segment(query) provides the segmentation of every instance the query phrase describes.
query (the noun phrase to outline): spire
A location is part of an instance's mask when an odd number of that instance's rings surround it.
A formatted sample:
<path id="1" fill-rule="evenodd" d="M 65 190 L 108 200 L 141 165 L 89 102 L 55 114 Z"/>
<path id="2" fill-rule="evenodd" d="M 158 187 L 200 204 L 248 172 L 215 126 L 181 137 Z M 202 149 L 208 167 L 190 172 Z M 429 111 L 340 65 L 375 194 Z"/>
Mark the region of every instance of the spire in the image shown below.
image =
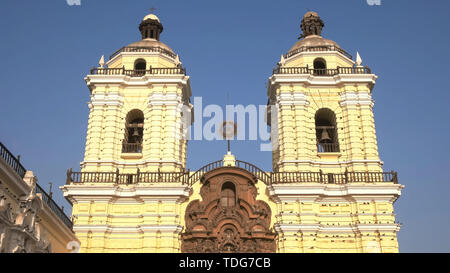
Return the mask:
<path id="1" fill-rule="evenodd" d="M 356 65 L 358 66 L 362 66 L 362 58 L 360 56 L 359 52 L 357 52 L 356 61 Z"/>
<path id="2" fill-rule="evenodd" d="M 303 38 L 312 35 L 317 35 L 321 36 L 321 32 L 323 27 L 324 27 L 324 23 L 323 22 L 317 13 L 312 11 L 308 11 L 304 16 L 302 20 L 301 27 L 303 33 L 301 34 L 300 38 Z"/>
<path id="3" fill-rule="evenodd" d="M 105 63 L 104 59 L 104 55 L 102 55 L 99 61 L 100 68 L 103 68 Z"/>
<path id="4" fill-rule="evenodd" d="M 163 30 L 163 26 L 160 22 L 159 18 L 155 15 L 154 14 L 150 14 L 146 16 L 145 16 L 141 23 L 140 22 L 139 29 L 142 35 L 142 39 L 148 39 L 148 38 L 157 40 L 159 41 L 160 34 L 161 34 Z"/>
<path id="5" fill-rule="evenodd" d="M 283 54 L 282 53 L 279 64 L 282 65 L 286 64 L 285 63 L 285 58 Z"/>
<path id="6" fill-rule="evenodd" d="M 179 56 L 177 53 L 175 60 L 177 66 L 181 66 L 182 64 L 180 60 Z"/>

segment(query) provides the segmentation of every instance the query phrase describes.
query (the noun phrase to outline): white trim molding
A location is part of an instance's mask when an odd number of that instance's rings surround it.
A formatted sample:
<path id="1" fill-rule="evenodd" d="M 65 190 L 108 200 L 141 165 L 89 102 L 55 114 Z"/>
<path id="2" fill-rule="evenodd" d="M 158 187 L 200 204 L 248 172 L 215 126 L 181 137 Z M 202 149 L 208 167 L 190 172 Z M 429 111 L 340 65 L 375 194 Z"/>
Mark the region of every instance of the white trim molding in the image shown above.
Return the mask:
<path id="1" fill-rule="evenodd" d="M 340 202 L 357 201 L 362 202 L 375 200 L 381 202 L 388 202 L 393 203 L 398 199 L 404 186 L 400 184 L 396 184 L 388 182 L 384 182 L 380 183 L 358 183 L 340 184 L 302 183 L 287 183 L 273 184 L 267 187 L 270 198 L 276 203 L 285 202 L 295 202 L 299 201 L 320 202 L 327 198 L 333 199 L 333 202 Z"/>
<path id="2" fill-rule="evenodd" d="M 348 233 L 355 234 L 353 233 L 374 232 L 399 232 L 401 225 L 397 223 L 389 224 L 359 224 L 344 226 L 326 226 L 319 224 L 292 224 L 274 223 L 274 229 L 279 233 L 291 232 L 310 233 Z"/>
<path id="3" fill-rule="evenodd" d="M 99 93 L 91 95 L 91 101 L 87 103 L 90 109 L 96 106 L 115 106 L 122 107 L 123 105 L 123 100 L 124 100 L 123 96 L 117 93 Z"/>
<path id="4" fill-rule="evenodd" d="M 371 94 L 366 92 L 345 92 L 341 94 L 341 99 L 342 99 L 339 103 L 341 107 L 344 107 L 352 105 L 356 105 L 360 106 L 364 105 L 372 107 L 374 106 L 374 101 L 372 98 Z"/>
<path id="5" fill-rule="evenodd" d="M 341 87 L 345 85 L 360 84 L 367 84 L 371 91 L 375 84 L 378 77 L 374 74 L 340 74 L 332 76 L 316 76 L 309 74 L 275 74 L 269 77 L 268 90 L 268 95 L 270 98 L 275 89 L 274 87 L 280 84 L 300 84 L 306 87 L 314 86 L 321 87 Z"/>
<path id="6" fill-rule="evenodd" d="M 191 97 L 192 94 L 190 84 L 190 77 L 186 75 L 178 74 L 153 74 L 149 75 L 145 75 L 141 77 L 133 77 L 126 75 L 88 75 L 84 78 L 89 89 L 92 91 L 96 84 L 104 85 L 111 84 L 116 84 L 124 86 L 148 86 L 154 84 L 179 84 L 183 86 L 183 92 L 186 97 Z"/>
<path id="7" fill-rule="evenodd" d="M 292 105 L 299 106 L 303 106 L 308 107 L 310 103 L 307 99 L 307 98 L 306 94 L 299 92 L 294 92 L 292 93 L 281 93 L 277 95 L 277 103 L 282 106 L 288 106 Z"/>
<path id="8" fill-rule="evenodd" d="M 64 197 L 74 203 L 79 203 L 79 201 L 90 201 L 94 200 L 100 202 L 107 203 L 120 201 L 120 198 L 132 198 L 146 202 L 151 202 L 157 200 L 163 200 L 166 202 L 181 203 L 188 199 L 192 189 L 190 186 L 180 184 L 178 185 L 173 185 L 173 183 L 166 183 L 163 185 L 147 185 L 141 184 L 122 186 L 113 184 L 109 185 L 105 184 L 97 185 L 91 183 L 81 184 L 77 184 L 73 184 L 60 187 L 64 194 Z"/>

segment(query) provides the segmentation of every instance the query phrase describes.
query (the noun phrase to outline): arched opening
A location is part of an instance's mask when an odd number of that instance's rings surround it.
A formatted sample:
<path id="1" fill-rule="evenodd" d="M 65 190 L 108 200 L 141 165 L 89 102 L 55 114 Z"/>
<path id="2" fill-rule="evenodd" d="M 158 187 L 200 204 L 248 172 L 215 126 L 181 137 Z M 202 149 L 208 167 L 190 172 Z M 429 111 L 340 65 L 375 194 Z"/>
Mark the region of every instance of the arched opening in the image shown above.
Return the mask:
<path id="1" fill-rule="evenodd" d="M 313 66 L 314 64 L 314 75 L 319 76 L 326 75 L 326 69 L 327 69 L 326 65 L 326 61 L 322 58 L 316 58 L 314 61 Z"/>
<path id="2" fill-rule="evenodd" d="M 122 146 L 122 153 L 141 153 L 142 151 L 143 136 L 144 122 L 144 116 L 142 110 L 134 109 L 127 114 L 126 121 L 125 135 L 124 140 Z"/>
<path id="3" fill-rule="evenodd" d="M 223 184 L 221 194 L 221 198 L 220 200 L 222 207 L 228 208 L 226 207 L 234 207 L 236 203 L 236 192 L 235 185 L 231 182 L 227 182 Z"/>
<path id="4" fill-rule="evenodd" d="M 315 117 L 315 121 L 316 133 L 318 152 L 323 152 L 327 153 L 332 152 L 340 152 L 337 133 L 336 118 L 335 113 L 331 110 L 327 108 L 322 108 L 317 111 Z"/>
<path id="5" fill-rule="evenodd" d="M 146 67 L 146 61 L 143 59 L 138 59 L 135 61 L 134 68 L 136 75 L 140 76 L 145 75 Z"/>

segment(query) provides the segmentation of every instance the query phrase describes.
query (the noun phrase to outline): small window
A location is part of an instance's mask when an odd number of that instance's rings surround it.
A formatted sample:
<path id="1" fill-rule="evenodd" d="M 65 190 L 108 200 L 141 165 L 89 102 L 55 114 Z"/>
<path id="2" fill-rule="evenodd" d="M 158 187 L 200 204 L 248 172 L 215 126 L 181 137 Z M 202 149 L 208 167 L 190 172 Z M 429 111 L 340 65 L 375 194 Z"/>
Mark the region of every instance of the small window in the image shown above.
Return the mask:
<path id="1" fill-rule="evenodd" d="M 321 76 L 326 75 L 326 69 L 327 69 L 326 65 L 326 61 L 322 58 L 318 58 L 314 60 L 314 75 Z"/>
<path id="2" fill-rule="evenodd" d="M 227 182 L 223 184 L 221 194 L 221 203 L 222 207 L 234 207 L 236 202 L 236 193 L 234 184 L 230 182 Z"/>
<path id="3" fill-rule="evenodd" d="M 146 61 L 143 59 L 139 59 L 135 61 L 134 69 L 137 76 L 141 76 L 145 75 L 146 67 Z"/>

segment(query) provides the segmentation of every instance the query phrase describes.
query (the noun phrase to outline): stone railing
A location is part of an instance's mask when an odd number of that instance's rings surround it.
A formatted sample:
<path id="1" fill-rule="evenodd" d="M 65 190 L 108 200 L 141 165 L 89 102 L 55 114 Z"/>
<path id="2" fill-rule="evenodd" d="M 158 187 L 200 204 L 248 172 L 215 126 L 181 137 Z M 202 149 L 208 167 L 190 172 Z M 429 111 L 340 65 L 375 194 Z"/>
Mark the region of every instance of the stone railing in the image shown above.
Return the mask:
<path id="1" fill-rule="evenodd" d="M 161 53 L 174 59 L 176 58 L 176 54 L 166 49 L 159 47 L 136 47 L 126 46 L 128 47 L 123 47 L 118 50 L 111 55 L 110 58 L 111 59 L 123 52 L 137 52 L 141 53 L 150 52 L 156 52 Z"/>
<path id="2" fill-rule="evenodd" d="M 342 54 L 348 58 L 352 60 L 352 56 L 340 47 L 332 45 L 328 45 L 326 46 L 303 46 L 291 51 L 284 55 L 285 58 L 288 58 L 303 52 L 312 52 L 331 51 L 336 51 Z"/>
<path id="3" fill-rule="evenodd" d="M 247 162 L 237 160 L 234 167 L 224 166 L 223 161 L 219 160 L 208 164 L 191 174 L 189 171 L 183 172 L 138 172 L 134 174 L 122 174 L 118 171 L 114 172 L 73 172 L 70 168 L 67 173 L 67 179 L 66 184 L 89 183 L 131 184 L 144 183 L 178 183 L 191 185 L 200 180 L 203 175 L 213 170 L 221 168 L 238 168 L 243 169 L 254 175 L 257 179 L 268 185 L 286 183 L 315 183 L 336 184 L 359 183 L 398 183 L 398 179 L 397 172 L 352 172 L 336 173 L 310 172 L 266 172 L 252 164 Z"/>
<path id="4" fill-rule="evenodd" d="M 273 75 L 276 74 L 307 74 L 317 76 L 333 76 L 341 74 L 371 74 L 371 69 L 368 67 L 338 67 L 335 69 L 316 69 L 308 67 L 309 66 L 303 67 L 281 67 L 281 66 L 273 69 Z"/>
<path id="5" fill-rule="evenodd" d="M 124 75 L 132 77 L 141 77 L 147 75 L 186 75 L 186 69 L 181 67 L 165 68 L 154 68 L 150 67 L 149 69 L 145 70 L 128 70 L 124 68 L 93 68 L 89 71 L 91 75 Z"/>
<path id="6" fill-rule="evenodd" d="M 36 193 L 40 193 L 44 202 L 66 226 L 70 229 L 72 229 L 73 225 L 72 221 L 70 219 L 65 213 L 47 193 L 37 184 L 36 185 Z"/>
<path id="7" fill-rule="evenodd" d="M 73 172 L 69 168 L 67 175 L 66 184 L 76 183 L 100 183 L 123 184 L 151 183 L 177 183 L 188 184 L 189 176 L 189 172 L 139 172 L 132 174 L 127 174 L 119 173 L 118 171 L 114 172 Z"/>

